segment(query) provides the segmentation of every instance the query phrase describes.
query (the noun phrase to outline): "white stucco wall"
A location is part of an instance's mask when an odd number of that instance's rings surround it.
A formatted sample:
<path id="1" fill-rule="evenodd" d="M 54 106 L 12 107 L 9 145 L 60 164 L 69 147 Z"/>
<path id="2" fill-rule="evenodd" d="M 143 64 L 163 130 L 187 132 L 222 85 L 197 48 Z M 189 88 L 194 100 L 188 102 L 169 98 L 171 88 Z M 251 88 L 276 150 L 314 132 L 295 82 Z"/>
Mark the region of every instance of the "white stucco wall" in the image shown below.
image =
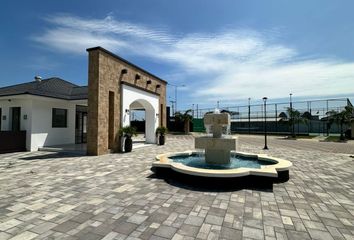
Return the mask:
<path id="1" fill-rule="evenodd" d="M 2 110 L 2 114 L 1 119 L 2 117 L 1 126 L 1 131 L 11 131 L 11 108 L 14 107 L 21 107 L 20 118 L 20 130 L 25 131 L 26 131 L 26 148 L 29 150 L 31 147 L 31 131 L 32 123 L 31 119 L 32 110 L 31 112 L 32 106 L 32 100 L 27 96 L 17 96 L 15 97 L 5 97 L 7 98 L 2 97 L 0 100 L 0 107 Z M 4 115 L 6 118 L 6 120 L 3 119 Z M 26 120 L 25 118 L 26 115 Z"/>
<path id="2" fill-rule="evenodd" d="M 31 147 L 31 151 L 38 150 L 38 147 L 49 146 L 63 144 L 71 144 L 75 143 L 75 123 L 76 105 L 69 101 L 56 99 L 34 99 L 32 102 L 32 124 Z M 67 109 L 67 128 L 52 128 L 52 109 L 54 108 Z"/>
<path id="3" fill-rule="evenodd" d="M 122 95 L 123 93 L 122 102 L 122 116 L 123 126 L 130 126 L 130 117 L 125 110 L 128 109 L 130 110 L 131 104 L 136 101 L 140 103 L 145 109 L 145 115 L 146 119 L 145 124 L 146 124 L 145 128 L 146 140 L 147 143 L 156 143 L 155 131 L 158 126 L 158 118 L 155 113 L 159 113 L 159 98 L 158 96 L 136 88 L 125 85 L 122 85 Z"/>
<path id="4" fill-rule="evenodd" d="M 26 130 L 26 148 L 30 151 L 37 151 L 39 147 L 63 144 L 71 144 L 75 143 L 75 126 L 76 102 L 73 102 L 65 100 L 28 95 L 21 95 L 4 98 L 0 98 L 0 108 L 2 108 L 2 116 L 6 115 L 6 120 L 2 120 L 1 131 L 7 131 L 11 130 L 10 121 L 10 107 L 21 107 L 21 130 Z M 58 108 L 67 109 L 67 128 L 52 128 L 52 108 Z M 27 119 L 24 119 L 24 115 L 27 115 Z"/>

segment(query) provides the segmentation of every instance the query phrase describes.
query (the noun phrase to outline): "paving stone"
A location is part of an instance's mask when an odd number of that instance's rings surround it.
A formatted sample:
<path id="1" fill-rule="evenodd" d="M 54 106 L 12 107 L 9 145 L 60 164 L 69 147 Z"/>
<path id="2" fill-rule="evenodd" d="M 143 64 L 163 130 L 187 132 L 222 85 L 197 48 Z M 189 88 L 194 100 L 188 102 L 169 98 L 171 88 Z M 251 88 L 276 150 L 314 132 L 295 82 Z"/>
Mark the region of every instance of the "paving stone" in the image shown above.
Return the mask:
<path id="1" fill-rule="evenodd" d="M 321 240 L 333 240 L 334 238 L 332 237 L 330 233 L 323 231 L 313 229 L 309 229 L 309 233 L 312 239 Z"/>
<path id="2" fill-rule="evenodd" d="M 119 223 L 118 226 L 115 227 L 114 230 L 115 231 L 119 233 L 121 233 L 127 235 L 128 235 L 134 231 L 138 226 L 138 225 L 131 223 L 125 222 L 121 222 L 123 223 Z"/>
<path id="3" fill-rule="evenodd" d="M 12 240 L 30 240 L 35 238 L 39 235 L 38 234 L 30 232 L 31 231 L 27 231 L 23 232 L 9 239 Z"/>
<path id="4" fill-rule="evenodd" d="M 169 239 L 173 237 L 177 230 L 176 228 L 165 226 L 161 226 L 155 231 L 154 235 L 165 238 Z"/>
<path id="5" fill-rule="evenodd" d="M 178 230 L 178 234 L 185 236 L 196 237 L 199 231 L 200 227 L 198 227 L 186 224 L 183 224 Z"/>
<path id="6" fill-rule="evenodd" d="M 57 225 L 58 224 L 56 224 L 49 222 L 45 222 L 31 229 L 32 232 L 39 234 L 46 233 L 44 232 L 48 231 Z"/>
<path id="7" fill-rule="evenodd" d="M 0 231 L 5 231 L 18 225 L 22 223 L 23 222 L 16 219 L 11 219 L 11 220 L 4 222 L 0 224 Z"/>
<path id="8" fill-rule="evenodd" d="M 242 231 L 230 228 L 224 227 L 221 228 L 221 233 L 220 235 L 221 239 L 226 239 L 235 240 L 242 239 Z"/>
<path id="9" fill-rule="evenodd" d="M 189 224 L 195 226 L 201 226 L 203 224 L 204 218 L 199 217 L 195 216 L 188 216 L 185 221 L 186 224 Z"/>
<path id="10" fill-rule="evenodd" d="M 209 214 L 206 216 L 205 223 L 207 223 L 213 225 L 222 225 L 223 219 L 223 217 L 216 216 L 214 215 Z"/>
<path id="11" fill-rule="evenodd" d="M 302 240 L 311 239 L 310 235 L 306 232 L 301 232 L 289 230 L 290 231 L 286 231 L 288 239 L 291 240 Z"/>
<path id="12" fill-rule="evenodd" d="M 71 221 L 73 221 L 79 223 L 83 223 L 90 219 L 94 217 L 94 215 L 90 213 L 80 213 L 80 214 L 72 218 L 71 217 Z"/>
<path id="13" fill-rule="evenodd" d="M 252 228 L 244 226 L 243 229 L 242 234 L 243 232 L 243 237 L 255 239 L 264 239 L 264 234 L 262 230 L 254 228 Z"/>
<path id="14" fill-rule="evenodd" d="M 150 169 L 155 156 L 160 153 L 184 151 L 193 147 L 193 136 L 168 136 L 166 145 L 138 148 L 127 154 L 110 154 L 102 156 L 73 156 L 61 153 L 29 152 L 2 154 L 0 160 L 0 239 L 31 237 L 38 239 L 112 239 L 192 239 L 229 239 L 231 235 L 240 236 L 244 239 L 309 239 L 352 239 L 354 235 L 354 188 L 352 187 L 354 167 L 352 159 L 342 152 L 354 154 L 354 143 L 337 144 L 316 142 L 312 140 L 287 141 L 270 136 L 269 141 L 270 149 L 267 154 L 292 161 L 293 165 L 290 171 L 290 178 L 288 182 L 274 184 L 272 189 L 247 188 L 227 191 L 206 190 L 154 177 Z M 264 141 L 260 136 L 251 136 L 241 135 L 239 139 L 239 151 L 259 153 Z M 11 161 L 11 168 L 4 167 Z M 23 161 L 28 158 L 34 161 Z M 166 226 L 172 229 L 163 230 Z"/>
<path id="15" fill-rule="evenodd" d="M 138 214 L 136 214 L 132 215 L 132 216 L 128 218 L 127 222 L 138 224 L 138 225 L 144 222 L 148 217 L 149 216 L 146 216 Z"/>
<path id="16" fill-rule="evenodd" d="M 60 224 L 53 228 L 51 229 L 54 231 L 65 233 L 66 233 L 71 230 L 77 227 L 78 225 L 79 227 L 79 223 L 71 221 L 68 221 L 64 222 Z"/>

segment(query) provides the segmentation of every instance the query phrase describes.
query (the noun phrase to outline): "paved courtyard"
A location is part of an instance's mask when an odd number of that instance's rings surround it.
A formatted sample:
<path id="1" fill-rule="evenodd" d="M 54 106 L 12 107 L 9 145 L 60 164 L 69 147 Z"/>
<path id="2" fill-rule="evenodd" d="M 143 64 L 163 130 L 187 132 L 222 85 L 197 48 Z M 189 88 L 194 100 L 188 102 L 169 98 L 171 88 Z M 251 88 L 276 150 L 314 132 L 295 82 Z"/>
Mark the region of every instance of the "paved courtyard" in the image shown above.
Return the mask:
<path id="1" fill-rule="evenodd" d="M 297 141 L 293 141 L 282 144 L 281 140 L 270 139 L 268 155 L 284 158 L 292 161 L 294 165 L 290 172 L 290 179 L 287 183 L 274 184 L 272 191 L 245 189 L 234 191 L 199 191 L 195 189 L 181 188 L 153 176 L 150 167 L 155 155 L 162 152 L 193 149 L 193 138 L 189 136 L 169 136 L 166 146 L 152 146 L 135 149 L 132 153 L 107 155 L 98 157 L 74 156 L 45 152 L 4 154 L 0 156 L 0 239 L 25 239 L 106 239 L 289 239 L 354 239 L 354 158 L 349 157 L 354 145 L 342 145 Z M 261 152 L 262 138 L 241 136 L 239 150 L 257 153 Z"/>

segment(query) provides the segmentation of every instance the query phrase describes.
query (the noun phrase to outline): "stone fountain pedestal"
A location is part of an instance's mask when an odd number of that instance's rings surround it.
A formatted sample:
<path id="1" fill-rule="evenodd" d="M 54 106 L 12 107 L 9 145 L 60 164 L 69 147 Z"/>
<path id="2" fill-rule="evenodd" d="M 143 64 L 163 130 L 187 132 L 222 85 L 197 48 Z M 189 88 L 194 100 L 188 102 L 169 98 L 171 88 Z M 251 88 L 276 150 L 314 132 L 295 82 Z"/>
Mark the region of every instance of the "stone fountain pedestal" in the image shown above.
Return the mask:
<path id="1" fill-rule="evenodd" d="M 213 114 L 206 114 L 204 117 L 204 126 L 212 126 L 213 137 L 201 137 L 195 139 L 195 148 L 201 149 L 205 149 L 205 159 L 206 163 L 211 164 L 226 164 L 230 163 L 230 150 L 236 150 L 236 138 L 222 138 L 222 130 L 224 126 L 230 126 L 230 115 L 226 113 L 215 113 Z"/>
<path id="2" fill-rule="evenodd" d="M 195 148 L 201 149 L 205 149 L 205 159 L 206 163 L 211 164 L 226 164 L 230 163 L 230 151 L 232 150 L 236 150 L 236 138 L 219 138 L 205 137 L 195 138 Z"/>

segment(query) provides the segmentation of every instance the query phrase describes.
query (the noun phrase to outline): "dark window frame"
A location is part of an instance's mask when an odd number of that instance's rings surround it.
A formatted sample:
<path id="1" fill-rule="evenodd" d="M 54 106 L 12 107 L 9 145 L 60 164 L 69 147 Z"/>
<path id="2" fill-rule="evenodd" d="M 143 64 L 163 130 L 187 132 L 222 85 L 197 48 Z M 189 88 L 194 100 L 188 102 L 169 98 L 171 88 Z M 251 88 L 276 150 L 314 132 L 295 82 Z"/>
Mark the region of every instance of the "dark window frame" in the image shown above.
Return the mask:
<path id="1" fill-rule="evenodd" d="M 52 128 L 67 128 L 68 118 L 68 111 L 67 109 L 57 108 L 52 108 Z M 58 114 L 57 112 L 58 110 L 60 111 L 64 111 L 64 120 L 62 119 L 57 119 L 60 118 L 62 114 Z"/>

